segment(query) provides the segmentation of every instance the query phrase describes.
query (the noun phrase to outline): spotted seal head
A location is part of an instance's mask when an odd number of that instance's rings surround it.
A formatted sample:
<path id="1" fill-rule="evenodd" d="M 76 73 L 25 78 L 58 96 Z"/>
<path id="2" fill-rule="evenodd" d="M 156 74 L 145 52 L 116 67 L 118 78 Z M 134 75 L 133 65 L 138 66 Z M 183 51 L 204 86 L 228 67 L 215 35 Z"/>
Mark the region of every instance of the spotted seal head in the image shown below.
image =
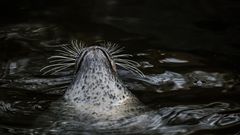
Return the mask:
<path id="1" fill-rule="evenodd" d="M 117 72 L 117 66 L 120 66 L 131 71 L 132 72 L 137 74 L 143 76 L 142 72 L 135 66 L 139 63 L 125 58 L 131 55 L 127 54 L 121 54 L 123 48 L 121 48 L 115 44 L 107 43 L 100 46 L 96 46 L 84 47 L 83 43 L 79 43 L 76 41 L 67 46 L 63 46 L 59 51 L 59 55 L 53 56 L 49 58 L 53 64 L 46 66 L 43 70 L 47 73 L 51 73 L 53 74 L 57 72 L 65 69 L 69 67 L 74 67 L 74 75 L 73 79 L 64 96 L 66 102 L 67 102 L 74 106 L 75 109 L 82 114 L 94 117 L 102 117 L 104 116 L 109 118 L 111 116 L 123 116 L 127 114 L 137 106 L 141 105 L 140 101 L 125 87 L 119 78 Z"/>

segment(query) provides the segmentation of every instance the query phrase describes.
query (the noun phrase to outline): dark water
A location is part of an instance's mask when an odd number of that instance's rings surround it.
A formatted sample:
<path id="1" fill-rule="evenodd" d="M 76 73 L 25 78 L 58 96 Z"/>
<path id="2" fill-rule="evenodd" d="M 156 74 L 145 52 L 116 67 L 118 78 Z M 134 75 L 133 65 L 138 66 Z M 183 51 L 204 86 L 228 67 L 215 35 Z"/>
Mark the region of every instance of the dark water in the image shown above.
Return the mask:
<path id="1" fill-rule="evenodd" d="M 46 133 L 51 134 L 144 134 L 183 135 L 187 134 L 200 135 L 236 135 L 240 134 L 240 87 L 239 60 L 240 56 L 239 45 L 239 22 L 238 16 L 235 12 L 236 8 L 240 7 L 237 1 L 202 2 L 194 3 L 190 1 L 183 3 L 175 1 L 166 2 L 160 1 L 133 1 L 125 2 L 109 0 L 102 1 L 74 1 L 70 3 L 66 1 L 57 2 L 39 1 L 35 3 L 30 1 L 16 2 L 14 6 L 8 2 L 2 3 L 6 10 L 1 9 L 2 20 L 0 30 L 0 135 L 24 134 L 35 135 Z M 64 71 L 54 75 L 42 75 L 39 70 L 47 64 L 47 58 L 53 54 L 59 44 L 66 43 L 73 39 L 83 40 L 92 43 L 96 41 L 107 40 L 118 43 L 125 48 L 126 52 L 133 54 L 133 59 L 141 64 L 140 68 L 147 77 L 141 78 L 119 68 L 120 77 L 129 89 L 147 106 L 152 109 L 136 116 L 116 121 L 97 121 L 91 122 L 79 121 L 70 108 L 61 108 L 59 100 L 62 96 L 72 77 L 72 71 Z M 66 114 L 66 118 L 62 118 L 62 114 Z"/>

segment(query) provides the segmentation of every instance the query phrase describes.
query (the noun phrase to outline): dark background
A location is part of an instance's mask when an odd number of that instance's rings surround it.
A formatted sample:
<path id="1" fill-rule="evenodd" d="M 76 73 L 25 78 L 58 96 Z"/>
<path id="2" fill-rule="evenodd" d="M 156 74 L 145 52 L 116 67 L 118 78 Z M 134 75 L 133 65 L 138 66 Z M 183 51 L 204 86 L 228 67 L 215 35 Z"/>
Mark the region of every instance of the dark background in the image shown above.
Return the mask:
<path id="1" fill-rule="evenodd" d="M 224 63 L 222 66 L 230 67 L 239 71 L 240 41 L 240 1 L 236 0 L 167 0 L 81 0 L 20 0 L 2 0 L 0 6 L 1 26 L 20 23 L 36 22 L 40 22 L 57 24 L 68 31 L 73 32 L 75 31 L 84 33 L 90 39 L 99 39 L 99 37 L 109 40 L 122 41 L 134 49 L 137 46 L 142 49 L 149 48 L 157 48 L 170 50 L 185 51 L 191 52 L 211 58 L 215 59 L 220 63 Z"/>
<path id="2" fill-rule="evenodd" d="M 145 91 L 135 91 L 139 98 L 148 103 L 152 103 L 169 105 L 210 103 L 217 101 L 229 102 L 237 105 L 236 109 L 226 113 L 234 113 L 239 112 L 239 96 L 240 84 L 239 82 L 240 71 L 240 0 L 1 0 L 0 7 L 0 84 L 9 84 L 7 86 L 16 93 L 3 89 L 0 94 L 6 101 L 16 97 L 27 102 L 22 107 L 28 111 L 32 107 L 29 101 L 36 102 L 31 98 L 40 97 L 48 101 L 51 97 L 50 95 L 44 96 L 29 91 L 25 94 L 25 88 L 37 90 L 46 84 L 39 74 L 40 68 L 47 64 L 47 54 L 52 56 L 48 45 L 61 43 L 73 39 L 77 39 L 86 41 L 107 40 L 116 42 L 120 42 L 122 46 L 126 46 L 127 51 L 134 51 L 134 54 L 150 49 L 151 58 L 147 57 L 147 61 L 152 62 L 155 68 L 144 69 L 144 73 L 159 73 L 167 71 L 171 71 L 183 74 L 198 70 L 209 72 L 225 73 L 229 74 L 229 84 L 233 83 L 234 87 L 230 86 L 226 91 L 222 88 L 210 88 L 194 87 L 189 90 L 168 91 L 160 93 Z M 194 62 L 185 65 L 177 64 L 159 63 L 159 59 L 181 53 L 186 54 L 183 58 Z M 239 124 L 238 127 L 231 127 L 228 129 L 217 130 L 216 134 L 224 134 L 227 132 L 235 133 L 239 131 Z M 14 119 L 4 118 L 5 121 L 13 121 L 14 124 L 21 125 L 28 122 L 25 118 L 20 116 L 20 119 Z M 54 81 L 50 79 L 48 84 L 57 85 L 58 81 Z M 167 56 L 161 56 L 160 50 L 167 53 Z M 154 90 L 159 86 L 148 87 Z M 210 132 L 206 130 L 206 135 Z"/>

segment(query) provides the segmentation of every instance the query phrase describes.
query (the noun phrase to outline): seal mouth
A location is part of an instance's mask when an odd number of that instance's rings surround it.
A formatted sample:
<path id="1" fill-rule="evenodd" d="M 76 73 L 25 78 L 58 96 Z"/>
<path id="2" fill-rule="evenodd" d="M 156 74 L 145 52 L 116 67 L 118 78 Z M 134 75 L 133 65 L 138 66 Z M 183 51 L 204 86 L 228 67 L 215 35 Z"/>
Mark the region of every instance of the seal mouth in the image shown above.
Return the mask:
<path id="1" fill-rule="evenodd" d="M 104 63 L 111 66 L 110 68 L 115 72 L 117 72 L 117 66 L 121 67 L 133 73 L 142 77 L 144 77 L 144 74 L 137 68 L 141 65 L 137 62 L 129 59 L 127 58 L 133 55 L 122 53 L 124 48 L 119 46 L 116 44 L 108 42 L 103 43 L 99 43 L 99 46 L 94 46 L 86 47 L 85 48 L 86 44 L 82 42 L 78 42 L 77 40 L 73 40 L 70 44 L 65 44 L 60 46 L 61 48 L 57 50 L 58 54 L 50 57 L 48 59 L 50 64 L 44 67 L 40 70 L 44 75 L 47 74 L 54 75 L 62 71 L 67 70 L 74 68 L 75 73 L 78 71 L 82 64 L 84 66 L 83 62 L 87 57 L 85 56 L 92 55 L 92 59 L 90 60 L 89 58 L 89 61 L 96 60 L 97 58 L 101 58 L 104 60 L 98 62 L 102 62 L 106 61 L 109 63 Z M 93 55 L 96 54 L 98 55 Z"/>

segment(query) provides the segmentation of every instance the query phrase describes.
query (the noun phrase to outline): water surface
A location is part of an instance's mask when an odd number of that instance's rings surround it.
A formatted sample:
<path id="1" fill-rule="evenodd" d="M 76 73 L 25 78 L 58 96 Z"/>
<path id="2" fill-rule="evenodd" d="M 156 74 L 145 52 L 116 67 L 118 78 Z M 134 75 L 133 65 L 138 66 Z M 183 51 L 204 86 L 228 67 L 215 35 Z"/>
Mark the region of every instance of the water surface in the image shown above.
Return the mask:
<path id="1" fill-rule="evenodd" d="M 0 32 L 0 134 L 7 135 L 17 134 L 15 135 L 27 134 L 31 135 L 46 134 L 145 134 L 180 135 L 190 134 L 197 135 L 214 135 L 223 134 L 230 135 L 239 134 L 240 114 L 240 101 L 239 103 L 240 89 L 239 81 L 240 77 L 237 51 L 229 47 L 225 53 L 220 49 L 212 50 L 205 46 L 201 47 L 180 48 L 175 44 L 178 39 L 167 42 L 169 35 L 165 35 L 156 30 L 158 21 L 151 18 L 147 18 L 153 21 L 142 20 L 140 16 L 121 17 L 114 14 L 103 14 L 107 11 L 100 12 L 100 17 L 96 14 L 98 10 L 93 13 L 94 21 L 86 21 L 79 24 L 81 20 L 77 22 L 68 22 L 65 18 L 63 22 L 49 22 L 36 20 L 34 21 L 18 21 L 7 24 L 1 25 Z M 145 77 L 136 76 L 130 72 L 123 69 L 119 68 L 118 72 L 120 77 L 128 89 L 132 91 L 143 103 L 151 109 L 140 114 L 139 115 L 113 121 L 85 121 L 79 120 L 76 112 L 70 110 L 69 106 L 62 104 L 61 99 L 72 78 L 72 70 L 60 72 L 55 75 L 42 75 L 40 69 L 48 64 L 47 59 L 49 56 L 53 55 L 60 44 L 68 43 L 72 39 L 82 40 L 92 44 L 96 41 L 109 40 L 125 47 L 126 52 L 133 55 L 132 59 L 138 61 L 140 64 L 139 68 L 143 71 Z M 128 26 L 143 26 L 145 34 L 133 27 L 128 29 Z M 47 16 L 57 16 L 57 15 L 47 13 L 54 13 L 50 7 L 46 11 Z M 196 39 L 203 44 L 211 40 L 201 41 L 201 37 Z M 31 17 L 39 14 L 38 10 L 33 10 L 36 14 L 28 15 Z M 189 29 L 196 29 L 191 26 Z M 172 28 L 166 27 L 166 30 Z M 167 44 L 172 47 L 166 47 Z"/>

